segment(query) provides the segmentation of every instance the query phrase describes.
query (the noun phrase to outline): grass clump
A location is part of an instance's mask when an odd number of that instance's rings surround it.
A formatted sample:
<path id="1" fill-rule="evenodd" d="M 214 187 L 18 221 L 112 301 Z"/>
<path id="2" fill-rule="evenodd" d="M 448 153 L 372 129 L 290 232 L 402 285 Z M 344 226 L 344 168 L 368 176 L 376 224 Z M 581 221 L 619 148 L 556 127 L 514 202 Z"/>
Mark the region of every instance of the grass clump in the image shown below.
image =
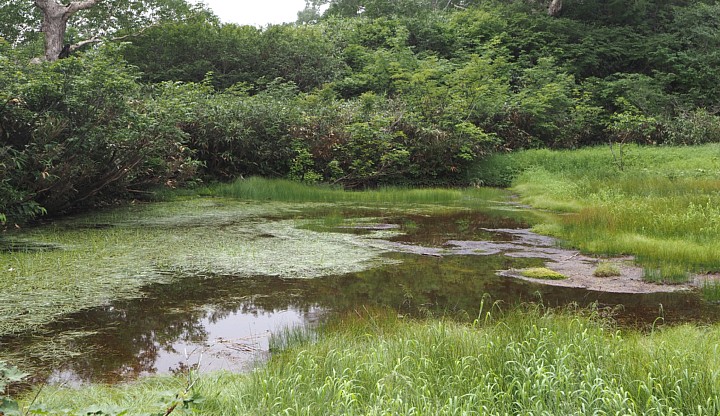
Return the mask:
<path id="1" fill-rule="evenodd" d="M 709 280 L 704 281 L 700 289 L 700 292 L 704 300 L 711 302 L 720 302 L 720 281 L 713 280 Z"/>
<path id="2" fill-rule="evenodd" d="M 643 271 L 643 279 L 649 282 L 657 283 L 676 284 L 687 283 L 690 278 L 689 272 L 681 266 L 670 264 L 654 267 L 646 267 Z"/>
<path id="3" fill-rule="evenodd" d="M 250 374 L 211 373 L 200 377 L 193 391 L 205 399 L 192 405 L 193 414 L 212 415 L 294 414 L 303 415 L 431 414 L 436 415 L 469 414 L 608 414 L 643 415 L 719 414 L 720 410 L 720 356 L 715 352 L 720 339 L 720 327 L 677 326 L 646 333 L 616 331 L 594 318 L 538 309 L 509 312 L 503 317 L 489 316 L 471 325 L 439 320 L 421 322 L 401 319 L 394 313 L 361 313 L 319 330 L 317 340 L 291 334 L 295 341 L 279 342 L 286 348 L 275 354 L 268 365 Z M 152 407 L 173 384 L 166 377 L 123 387 L 93 387 L 74 390 L 46 386 L 37 402 L 47 408 L 85 408 L 89 402 L 131 409 L 130 414 L 152 411 Z"/>
<path id="4" fill-rule="evenodd" d="M 556 280 L 562 280 L 568 277 L 560 273 L 544 267 L 537 267 L 535 268 L 531 268 L 525 269 L 521 271 L 521 275 L 525 277 L 537 279 Z"/>
<path id="5" fill-rule="evenodd" d="M 621 272 L 619 268 L 615 263 L 609 262 L 600 262 L 594 271 L 592 276 L 599 277 L 607 277 L 620 276 Z"/>

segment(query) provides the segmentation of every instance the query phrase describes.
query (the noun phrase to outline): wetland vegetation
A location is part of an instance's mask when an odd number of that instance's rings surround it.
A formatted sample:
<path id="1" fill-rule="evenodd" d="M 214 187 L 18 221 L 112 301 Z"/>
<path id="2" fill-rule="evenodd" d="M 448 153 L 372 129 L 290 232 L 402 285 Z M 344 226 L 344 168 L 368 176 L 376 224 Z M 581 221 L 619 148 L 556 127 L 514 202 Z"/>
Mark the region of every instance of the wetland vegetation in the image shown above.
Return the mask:
<path id="1" fill-rule="evenodd" d="M 67 49 L 60 57 L 49 54 L 39 27 L 52 1 L 0 3 L 0 415 L 248 414 L 720 414 L 720 176 L 719 3 L 702 0 L 635 1 L 567 0 L 560 2 L 488 0 L 309 0 L 296 23 L 259 28 L 222 23 L 207 7 L 180 0 L 113 0 L 107 9 L 88 1 L 68 18 Z"/>

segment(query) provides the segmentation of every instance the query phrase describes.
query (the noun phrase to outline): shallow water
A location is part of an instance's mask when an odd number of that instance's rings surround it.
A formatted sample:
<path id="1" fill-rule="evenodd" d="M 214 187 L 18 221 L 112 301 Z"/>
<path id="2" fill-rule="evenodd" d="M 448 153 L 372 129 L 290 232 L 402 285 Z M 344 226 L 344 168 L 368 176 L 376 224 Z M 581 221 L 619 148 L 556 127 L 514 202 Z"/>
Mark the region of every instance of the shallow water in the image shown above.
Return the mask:
<path id="1" fill-rule="evenodd" d="M 250 222 L 233 217 L 235 205 L 205 203 L 201 213 L 181 210 L 144 213 L 131 222 L 146 228 L 168 228 L 177 240 L 177 249 L 161 261 L 163 277 L 141 287 L 133 297 L 118 297 L 80 311 L 64 314 L 44 325 L 0 338 L 0 357 L 8 357 L 33 371 L 34 382 L 119 382 L 150 374 L 180 371 L 197 364 L 202 371 L 221 369 L 244 371 L 268 357 L 269 335 L 286 327 L 315 322 L 334 312 L 386 306 L 397 310 L 400 315 L 421 316 L 448 316 L 471 321 L 479 314 L 480 305 L 498 301 L 501 309 L 522 302 L 540 302 L 549 306 L 596 306 L 602 313 L 624 325 L 644 326 L 670 322 L 718 320 L 718 308 L 702 301 L 696 293 L 610 294 L 577 289 L 545 286 L 498 275 L 496 271 L 543 265 L 541 257 L 507 255 L 501 250 L 492 253 L 457 250 L 467 241 L 490 241 L 497 247 L 509 247 L 516 238 L 509 230 L 526 228 L 525 213 L 502 210 L 411 210 L 300 206 L 273 210 L 257 210 Z M 99 230 L 83 220 L 62 225 L 69 229 Z M 338 268 L 335 263 L 354 256 L 357 268 Z M 223 251 L 223 256 L 199 256 L 203 247 Z M 127 218 L 122 216 L 102 230 L 126 224 Z M 186 246 L 182 238 L 202 238 L 199 245 Z M 247 249 L 254 245 L 270 250 L 262 253 Z M 178 262 L 192 260 L 193 267 L 178 267 Z M 307 238 L 313 238 L 315 245 L 304 245 Z M 263 270 L 274 271 L 268 274 L 257 274 Z"/>

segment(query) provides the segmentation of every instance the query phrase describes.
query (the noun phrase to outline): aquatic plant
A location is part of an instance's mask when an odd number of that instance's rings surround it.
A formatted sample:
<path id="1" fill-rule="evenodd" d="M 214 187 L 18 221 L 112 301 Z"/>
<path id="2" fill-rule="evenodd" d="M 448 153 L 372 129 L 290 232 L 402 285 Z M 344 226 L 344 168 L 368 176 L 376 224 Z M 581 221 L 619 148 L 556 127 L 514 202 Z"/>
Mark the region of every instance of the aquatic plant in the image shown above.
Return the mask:
<path id="1" fill-rule="evenodd" d="M 249 204 L 234 200 L 196 198 L 141 206 L 129 207 L 78 218 L 8 236 L 17 250 L 0 251 L 0 284 L 4 289 L 0 295 L 0 335 L 23 332 L 48 323 L 62 315 L 90 307 L 103 305 L 115 299 L 126 299 L 141 296 L 141 287 L 155 283 L 168 283 L 178 276 L 198 275 L 209 276 L 224 274 L 240 276 L 264 275 L 303 278 L 340 274 L 362 270 L 386 262 L 380 255 L 386 251 L 372 240 L 360 235 L 315 232 L 301 228 L 296 220 L 267 220 L 266 216 L 280 217 L 294 215 L 302 208 L 296 204 L 291 207 L 279 203 Z"/>
<path id="2" fill-rule="evenodd" d="M 706 301 L 713 302 L 720 302 L 720 282 L 716 280 L 706 279 L 703 283 L 700 288 L 700 292 L 702 296 Z"/>
<path id="3" fill-rule="evenodd" d="M 684 267 L 672 264 L 663 264 L 656 267 L 645 267 L 643 270 L 643 279 L 650 282 L 672 284 L 685 283 L 689 281 L 690 275 L 688 271 Z"/>

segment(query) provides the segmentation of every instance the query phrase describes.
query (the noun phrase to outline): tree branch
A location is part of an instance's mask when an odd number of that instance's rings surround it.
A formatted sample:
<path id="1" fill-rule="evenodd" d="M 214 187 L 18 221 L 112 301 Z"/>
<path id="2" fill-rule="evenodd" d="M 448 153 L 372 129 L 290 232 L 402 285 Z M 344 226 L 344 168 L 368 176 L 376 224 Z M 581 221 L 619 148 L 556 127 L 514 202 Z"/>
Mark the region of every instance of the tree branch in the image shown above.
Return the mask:
<path id="1" fill-rule="evenodd" d="M 84 0 L 82 1 L 76 1 L 72 2 L 67 6 L 65 12 L 63 16 L 69 18 L 73 14 L 81 10 L 84 10 L 90 8 L 96 4 L 98 0 Z"/>
<path id="2" fill-rule="evenodd" d="M 141 35 L 144 32 L 148 29 L 156 26 L 159 24 L 154 24 L 142 28 L 136 32 L 121 36 L 114 37 L 108 38 L 103 38 L 96 36 L 89 39 L 78 42 L 70 46 L 70 52 L 74 52 L 86 45 L 108 41 L 114 42 Z"/>

